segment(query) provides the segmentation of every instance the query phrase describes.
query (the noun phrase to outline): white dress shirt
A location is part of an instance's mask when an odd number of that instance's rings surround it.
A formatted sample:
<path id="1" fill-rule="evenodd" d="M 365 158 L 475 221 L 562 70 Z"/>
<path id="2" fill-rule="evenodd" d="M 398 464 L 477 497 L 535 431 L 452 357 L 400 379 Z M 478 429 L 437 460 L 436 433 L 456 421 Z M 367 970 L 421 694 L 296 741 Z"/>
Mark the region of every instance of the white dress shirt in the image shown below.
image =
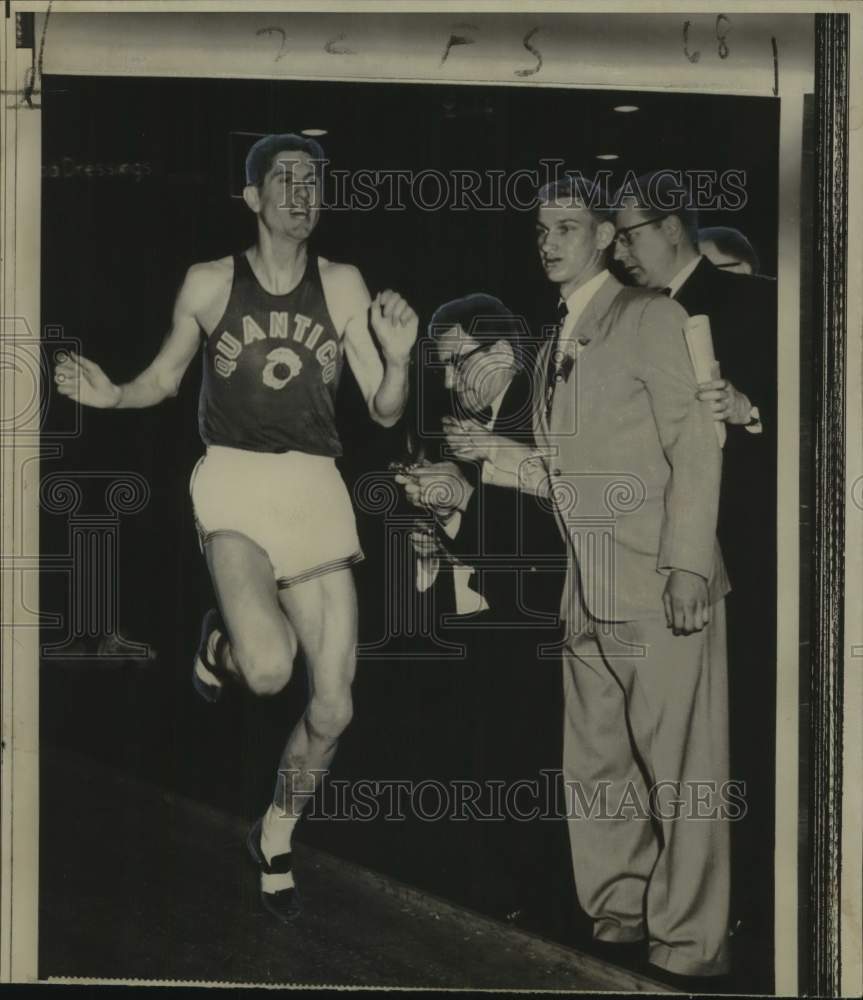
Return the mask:
<path id="1" fill-rule="evenodd" d="M 569 338 L 582 314 L 590 301 L 607 279 L 610 272 L 606 269 L 597 274 L 583 285 L 574 290 L 565 300 L 568 312 L 559 335 L 559 341 L 561 342 Z"/>
<path id="2" fill-rule="evenodd" d="M 670 297 L 675 298 L 682 286 L 694 271 L 704 257 L 700 254 L 695 257 L 675 274 L 666 287 L 670 288 Z"/>

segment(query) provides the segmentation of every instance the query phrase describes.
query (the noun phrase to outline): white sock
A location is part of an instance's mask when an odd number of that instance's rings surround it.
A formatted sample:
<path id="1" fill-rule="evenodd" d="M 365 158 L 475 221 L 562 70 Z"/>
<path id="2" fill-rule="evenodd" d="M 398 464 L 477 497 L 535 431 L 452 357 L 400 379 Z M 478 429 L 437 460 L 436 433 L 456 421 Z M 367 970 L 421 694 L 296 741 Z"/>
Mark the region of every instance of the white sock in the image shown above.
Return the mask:
<path id="1" fill-rule="evenodd" d="M 269 864 L 274 856 L 291 852 L 292 847 L 291 843 L 294 830 L 299 818 L 284 814 L 272 803 L 263 817 L 261 841 L 261 851 Z"/>
<path id="2" fill-rule="evenodd" d="M 195 665 L 195 670 L 198 676 L 207 684 L 212 685 L 221 686 L 221 680 L 206 667 L 201 657 L 198 659 Z M 206 650 L 207 656 L 212 663 L 215 659 L 217 644 L 222 634 L 218 630 L 214 630 L 209 636 Z"/>

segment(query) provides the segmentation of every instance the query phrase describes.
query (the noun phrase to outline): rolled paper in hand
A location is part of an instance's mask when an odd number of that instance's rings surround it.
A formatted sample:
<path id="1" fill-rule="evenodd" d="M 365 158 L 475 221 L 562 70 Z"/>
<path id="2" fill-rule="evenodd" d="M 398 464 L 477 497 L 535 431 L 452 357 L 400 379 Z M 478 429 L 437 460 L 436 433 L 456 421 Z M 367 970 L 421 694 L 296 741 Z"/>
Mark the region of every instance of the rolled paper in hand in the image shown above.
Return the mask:
<path id="1" fill-rule="evenodd" d="M 697 382 L 701 383 L 715 380 L 721 377 L 719 364 L 715 356 L 709 318 L 705 315 L 699 314 L 689 317 L 685 329 L 685 338 Z M 727 432 L 724 421 L 718 420 L 714 424 L 720 445 L 724 447 Z"/>

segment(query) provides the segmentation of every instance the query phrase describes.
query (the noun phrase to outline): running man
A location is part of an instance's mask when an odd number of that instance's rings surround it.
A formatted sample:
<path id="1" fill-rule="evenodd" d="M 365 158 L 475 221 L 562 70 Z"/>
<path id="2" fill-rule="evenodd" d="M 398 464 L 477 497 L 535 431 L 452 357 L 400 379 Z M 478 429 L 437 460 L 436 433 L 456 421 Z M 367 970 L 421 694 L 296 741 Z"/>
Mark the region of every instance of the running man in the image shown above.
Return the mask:
<path id="1" fill-rule="evenodd" d="M 251 829 L 247 844 L 261 871 L 261 901 L 278 919 L 292 920 L 300 911 L 291 868 L 291 839 L 302 810 L 333 758 L 339 737 L 351 720 L 357 622 L 355 589 L 350 566 L 362 558 L 350 498 L 333 460 L 342 453 L 334 418 L 336 391 L 345 354 L 375 422 L 388 428 L 398 421 L 406 403 L 408 363 L 419 325 L 415 311 L 390 289 L 372 299 L 357 268 L 308 255 L 308 241 L 319 219 L 323 151 L 316 141 L 292 134 L 266 136 L 254 144 L 247 157 L 244 201 L 257 218 L 257 242 L 242 254 L 191 266 L 176 299 L 171 330 L 152 364 L 128 384 L 115 385 L 94 362 L 73 353 L 56 364 L 57 391 L 84 405 L 104 408 L 153 406 L 175 394 L 204 334 L 204 367 L 199 406 L 199 429 L 207 451 L 194 470 L 190 487 L 197 527 L 220 609 L 207 612 L 193 669 L 193 684 L 203 697 L 213 702 L 232 679 L 261 697 L 279 692 L 288 683 L 299 643 L 308 668 L 309 702 L 283 750 L 271 806 Z M 369 331 L 369 317 L 383 361 Z"/>

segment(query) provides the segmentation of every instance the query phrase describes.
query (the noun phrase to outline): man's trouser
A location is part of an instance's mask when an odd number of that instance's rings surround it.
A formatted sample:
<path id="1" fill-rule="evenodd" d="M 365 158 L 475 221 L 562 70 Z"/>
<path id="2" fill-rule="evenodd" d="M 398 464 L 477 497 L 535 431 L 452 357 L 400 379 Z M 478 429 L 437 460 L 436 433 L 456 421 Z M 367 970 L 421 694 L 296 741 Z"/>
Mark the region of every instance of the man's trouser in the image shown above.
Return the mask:
<path id="1" fill-rule="evenodd" d="M 727 672 L 724 600 L 711 607 L 711 621 L 703 631 L 687 636 L 673 634 L 662 618 L 610 624 L 592 623 L 590 632 L 568 637 L 563 656 L 565 712 L 563 770 L 566 789 L 573 871 L 580 904 L 594 921 L 594 938 L 612 943 L 649 939 L 651 963 L 682 975 L 710 975 L 728 972 L 729 846 L 729 812 L 742 804 L 727 801 L 728 753 Z"/>

